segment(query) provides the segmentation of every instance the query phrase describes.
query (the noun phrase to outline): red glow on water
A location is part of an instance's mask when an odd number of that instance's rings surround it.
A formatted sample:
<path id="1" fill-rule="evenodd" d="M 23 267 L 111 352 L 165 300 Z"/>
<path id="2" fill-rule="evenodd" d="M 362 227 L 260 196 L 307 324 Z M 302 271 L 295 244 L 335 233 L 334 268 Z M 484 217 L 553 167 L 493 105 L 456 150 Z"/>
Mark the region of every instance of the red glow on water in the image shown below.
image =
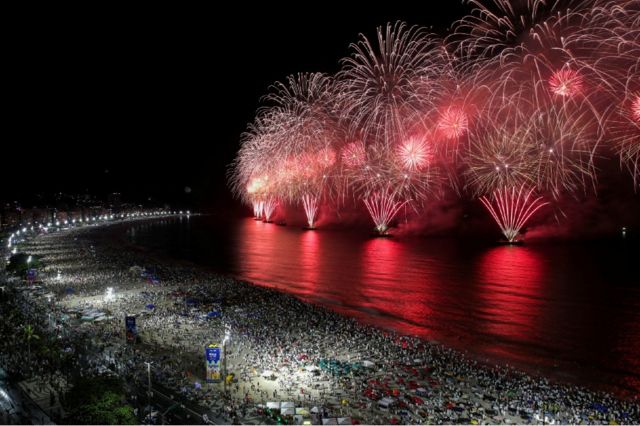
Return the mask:
<path id="1" fill-rule="evenodd" d="M 299 263 L 302 277 L 302 282 L 306 283 L 303 292 L 306 292 L 310 296 L 316 295 L 319 284 L 319 274 L 321 269 L 320 262 L 322 255 L 320 245 L 320 239 L 317 232 L 303 232 L 300 236 L 300 259 Z"/>
<path id="2" fill-rule="evenodd" d="M 483 319 L 482 326 L 488 333 L 499 336 L 512 341 L 526 341 L 536 334 L 544 304 L 543 278 L 545 274 L 545 265 L 536 252 L 526 247 L 500 246 L 487 251 L 478 261 L 478 269 L 479 297 L 483 300 L 480 310 Z M 492 352 L 499 352 L 495 347 Z"/>
<path id="3" fill-rule="evenodd" d="M 378 313 L 385 316 L 384 321 L 377 321 L 387 327 L 392 327 L 401 329 L 403 333 L 425 336 L 430 334 L 424 325 L 432 314 L 435 301 L 431 292 L 424 292 L 425 288 L 433 288 L 437 286 L 434 277 L 415 274 L 416 269 L 407 267 L 407 263 L 413 263 L 413 257 L 402 243 L 393 239 L 379 238 L 374 238 L 367 240 L 362 249 L 363 284 L 360 288 L 365 309 L 374 314 Z M 401 288 L 394 284 L 399 278 L 406 284 Z"/>
<path id="4" fill-rule="evenodd" d="M 583 78 L 577 71 L 566 68 L 556 71 L 551 77 L 549 81 L 549 85 L 552 92 L 558 96 L 567 97 L 571 97 L 580 93 L 583 88 Z"/>

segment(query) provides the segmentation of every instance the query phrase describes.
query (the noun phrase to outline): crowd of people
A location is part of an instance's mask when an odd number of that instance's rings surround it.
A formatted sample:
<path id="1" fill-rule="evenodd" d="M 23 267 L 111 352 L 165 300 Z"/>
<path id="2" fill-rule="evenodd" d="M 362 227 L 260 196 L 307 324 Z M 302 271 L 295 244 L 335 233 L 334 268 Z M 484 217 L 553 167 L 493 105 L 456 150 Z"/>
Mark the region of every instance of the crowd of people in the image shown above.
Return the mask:
<path id="1" fill-rule="evenodd" d="M 23 335 L 3 344 L 1 363 L 10 371 L 45 377 L 61 391 L 63 367 L 81 374 L 113 374 L 144 387 L 150 376 L 154 389 L 203 409 L 204 422 L 265 423 L 275 412 L 273 403 L 292 402 L 296 410 L 280 410 L 280 415 L 291 413 L 287 420 L 300 422 L 304 417 L 322 425 L 322 418 L 368 424 L 411 423 L 564 423 L 599 424 L 640 422 L 640 399 L 622 399 L 613 395 L 566 384 L 553 383 L 506 367 L 478 363 L 444 346 L 364 325 L 324 308 L 305 303 L 289 295 L 184 264 L 173 264 L 128 245 L 109 227 L 71 230 L 39 236 L 24 243 L 20 249 L 41 259 L 39 290 L 18 291 L 15 309 L 32 324 L 45 324 L 41 333 L 50 333 L 61 342 L 62 352 L 68 354 L 68 361 L 28 357 L 24 350 Z M 205 383 L 205 346 L 212 343 L 223 346 L 224 365 L 220 383 Z M 128 342 L 125 333 L 125 316 L 136 316 L 137 342 Z M 93 317 L 82 319 L 87 310 L 93 312 Z"/>

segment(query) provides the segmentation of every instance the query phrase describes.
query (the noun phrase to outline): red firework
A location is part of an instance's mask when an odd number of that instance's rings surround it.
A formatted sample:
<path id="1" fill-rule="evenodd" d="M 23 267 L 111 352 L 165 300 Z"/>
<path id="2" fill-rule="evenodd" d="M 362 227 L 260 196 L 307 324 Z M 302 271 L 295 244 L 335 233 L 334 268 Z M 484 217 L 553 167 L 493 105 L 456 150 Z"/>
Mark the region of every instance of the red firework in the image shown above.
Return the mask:
<path id="1" fill-rule="evenodd" d="M 400 159 L 402 165 L 406 170 L 413 171 L 420 170 L 429 164 L 431 157 L 430 149 L 423 137 L 411 137 L 398 147 L 398 151 L 397 153 Z"/>
<path id="2" fill-rule="evenodd" d="M 375 225 L 376 231 L 381 235 L 386 235 L 391 222 L 403 206 L 409 202 L 409 200 L 404 201 L 398 200 L 395 194 L 387 186 L 381 191 L 375 192 L 364 199 L 365 205 Z"/>
<path id="3" fill-rule="evenodd" d="M 315 229 L 315 220 L 317 215 L 318 209 L 318 197 L 310 194 L 305 194 L 302 198 L 303 205 L 307 219 L 308 227 L 310 229 Z"/>
<path id="4" fill-rule="evenodd" d="M 556 71 L 551 77 L 549 81 L 549 85 L 552 92 L 558 96 L 567 97 L 571 97 L 580 93 L 583 88 L 583 78 L 577 71 L 566 68 Z"/>
<path id="5" fill-rule="evenodd" d="M 271 222 L 271 219 L 274 212 L 278 204 L 277 200 L 271 197 L 268 198 L 268 199 L 264 201 L 263 205 L 263 209 L 264 221 L 268 223 Z"/>
<path id="6" fill-rule="evenodd" d="M 635 121 L 639 123 L 640 123 L 640 95 L 636 95 L 631 107 L 632 115 Z"/>
<path id="7" fill-rule="evenodd" d="M 321 168 L 326 168 L 330 167 L 334 165 L 336 160 L 336 152 L 331 148 L 324 148 L 318 152 L 317 157 L 317 162 Z"/>
<path id="8" fill-rule="evenodd" d="M 466 114 L 462 109 L 455 107 L 448 107 L 441 115 L 438 124 L 438 128 L 447 139 L 457 139 L 467 132 L 468 128 L 468 119 Z"/>
<path id="9" fill-rule="evenodd" d="M 358 141 L 350 143 L 345 146 L 342 151 L 342 159 L 345 165 L 349 167 L 358 167 L 364 165 L 366 158 L 365 148 L 363 143 Z"/>
<path id="10" fill-rule="evenodd" d="M 532 197 L 535 188 L 526 190 L 524 185 L 521 185 L 519 189 L 515 187 L 499 189 L 493 192 L 491 199 L 485 196 L 481 196 L 480 200 L 490 213 L 500 228 L 506 239 L 510 242 L 514 242 L 521 229 L 531 217 L 535 213 L 549 202 L 542 201 L 543 197 Z"/>

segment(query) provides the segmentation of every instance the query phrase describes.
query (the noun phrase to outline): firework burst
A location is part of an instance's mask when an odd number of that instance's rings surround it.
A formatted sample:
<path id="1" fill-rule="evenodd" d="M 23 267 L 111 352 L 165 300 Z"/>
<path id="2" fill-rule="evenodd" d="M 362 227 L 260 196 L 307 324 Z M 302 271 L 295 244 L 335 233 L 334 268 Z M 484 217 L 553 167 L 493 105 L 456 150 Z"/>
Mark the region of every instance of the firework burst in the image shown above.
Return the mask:
<path id="1" fill-rule="evenodd" d="M 432 158 L 429 146 L 423 138 L 414 136 L 409 138 L 400 145 L 397 150 L 397 154 L 401 162 L 403 168 L 409 171 L 418 171 L 424 169 L 430 162 Z"/>
<path id="2" fill-rule="evenodd" d="M 348 117 L 349 127 L 353 133 L 361 134 L 365 144 L 381 143 L 389 146 L 406 137 L 406 132 L 416 115 L 420 113 L 420 105 L 428 99 L 429 95 L 418 96 L 419 89 L 423 90 L 423 81 L 437 80 L 437 66 L 442 60 L 442 54 L 437 40 L 427 34 L 425 29 L 417 27 L 407 27 L 403 22 L 378 28 L 377 35 L 377 45 L 362 35 L 360 42 L 351 45 L 353 52 L 352 56 L 344 59 L 344 70 L 339 74 L 340 90 L 340 104 L 345 117 Z"/>
<path id="3" fill-rule="evenodd" d="M 448 139 L 457 139 L 464 135 L 469 130 L 469 124 L 467 115 L 461 108 L 455 107 L 449 107 L 440 116 L 437 127 L 440 132 Z"/>
<path id="4" fill-rule="evenodd" d="M 342 161 L 347 167 L 354 168 L 362 166 L 366 163 L 366 153 L 365 148 L 363 143 L 358 141 L 349 143 L 343 148 L 342 153 Z"/>
<path id="5" fill-rule="evenodd" d="M 563 97 L 574 97 L 582 92 L 584 84 L 582 76 L 577 71 L 570 69 L 562 69 L 555 72 L 551 77 L 549 81 L 549 85 L 550 89 L 555 95 Z"/>
<path id="6" fill-rule="evenodd" d="M 310 228 L 315 226 L 321 204 L 339 207 L 349 199 L 364 203 L 379 233 L 386 233 L 399 209 L 408 205 L 419 215 L 434 197 L 446 192 L 479 198 L 512 242 L 530 217 L 546 204 L 541 197 L 556 200 L 597 187 L 597 163 L 613 151 L 631 174 L 635 188 L 640 188 L 640 8 L 639 0 L 468 0 L 474 11 L 456 24 L 453 33 L 440 39 L 423 28 L 397 23 L 379 27 L 373 39 L 361 35 L 335 76 L 318 73 L 297 74 L 271 86 L 258 113 L 241 138 L 241 147 L 230 169 L 229 183 L 236 196 L 254 209 L 254 215 L 270 221 L 277 206 L 302 205 Z"/>

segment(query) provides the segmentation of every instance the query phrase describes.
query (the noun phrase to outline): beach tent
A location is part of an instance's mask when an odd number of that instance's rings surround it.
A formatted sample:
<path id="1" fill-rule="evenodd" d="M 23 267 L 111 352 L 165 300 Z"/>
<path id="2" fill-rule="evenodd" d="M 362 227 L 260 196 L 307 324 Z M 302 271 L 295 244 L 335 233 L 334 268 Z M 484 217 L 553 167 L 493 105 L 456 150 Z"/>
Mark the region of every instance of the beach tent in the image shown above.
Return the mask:
<path id="1" fill-rule="evenodd" d="M 70 287 L 67 287 L 65 290 L 66 294 L 68 294 L 69 295 L 74 293 L 74 289 Z"/>
<path id="2" fill-rule="evenodd" d="M 306 408 L 302 407 L 296 407 L 296 415 L 300 415 L 305 416 L 309 415 L 309 411 Z"/>
<path id="3" fill-rule="evenodd" d="M 267 402 L 266 405 L 267 408 L 273 410 L 280 409 L 280 403 L 278 402 Z"/>
<path id="4" fill-rule="evenodd" d="M 289 415 L 294 416 L 295 414 L 295 409 L 293 408 L 283 408 L 281 405 L 281 414 L 284 415 Z"/>
<path id="5" fill-rule="evenodd" d="M 266 377 L 272 376 L 276 374 L 272 373 L 274 372 L 270 370 L 264 370 L 261 375 L 261 376 Z"/>
<path id="6" fill-rule="evenodd" d="M 152 310 L 156 307 L 155 306 L 154 304 L 147 304 L 146 307 L 147 309 Z"/>
<path id="7" fill-rule="evenodd" d="M 388 397 L 384 397 L 378 401 L 378 406 L 382 408 L 387 409 L 396 403 L 396 401 L 394 398 Z"/>
<path id="8" fill-rule="evenodd" d="M 285 409 L 289 409 L 290 408 L 295 410 L 295 406 L 294 402 L 281 402 L 280 406 L 281 410 L 287 408 Z"/>
<path id="9" fill-rule="evenodd" d="M 305 370 L 311 372 L 311 371 L 315 371 L 320 370 L 320 368 L 314 365 L 309 365 L 305 367 Z"/>
<path id="10" fill-rule="evenodd" d="M 416 395 L 421 396 L 425 396 L 423 397 L 429 396 L 429 392 L 424 388 L 422 387 L 420 387 L 415 390 L 416 394 Z"/>
<path id="11" fill-rule="evenodd" d="M 362 363 L 363 367 L 368 368 L 374 368 L 375 366 L 375 365 L 372 361 L 366 360 L 365 359 Z"/>
<path id="12" fill-rule="evenodd" d="M 351 425 L 352 423 L 351 417 L 341 417 L 337 419 L 338 423 L 338 425 Z"/>
<path id="13" fill-rule="evenodd" d="M 210 311 L 209 313 L 208 311 L 207 317 L 210 318 L 220 317 L 221 316 L 221 312 L 219 311 Z"/>
<path id="14" fill-rule="evenodd" d="M 310 412 L 313 413 L 319 413 L 320 411 L 318 407 L 317 406 L 313 406 L 315 407 L 311 408 Z"/>
<path id="15" fill-rule="evenodd" d="M 322 420 L 322 424 L 325 425 L 337 425 L 338 423 L 338 419 L 336 418 L 323 418 Z"/>

